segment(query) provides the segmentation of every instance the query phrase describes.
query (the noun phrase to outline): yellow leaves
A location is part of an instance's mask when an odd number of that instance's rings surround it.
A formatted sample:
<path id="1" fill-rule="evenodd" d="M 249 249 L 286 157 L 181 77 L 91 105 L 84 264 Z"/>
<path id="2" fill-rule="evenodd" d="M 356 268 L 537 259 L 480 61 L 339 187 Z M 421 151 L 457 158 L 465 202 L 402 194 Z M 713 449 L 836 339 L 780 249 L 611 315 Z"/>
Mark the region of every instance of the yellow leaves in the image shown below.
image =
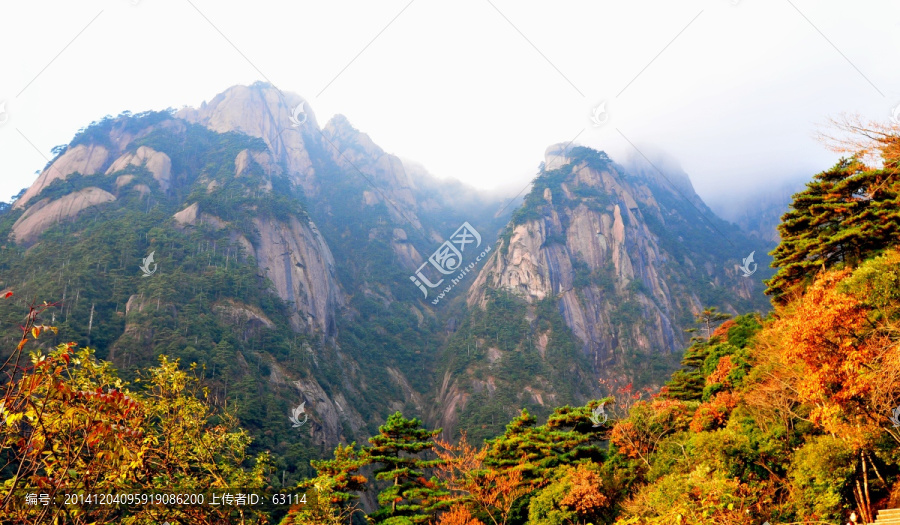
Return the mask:
<path id="1" fill-rule="evenodd" d="M 6 426 L 9 427 L 15 426 L 17 422 L 21 420 L 25 416 L 24 412 L 19 412 L 11 414 L 6 417 Z"/>
<path id="2" fill-rule="evenodd" d="M 185 473 L 178 481 L 192 487 L 221 486 L 264 486 L 265 478 L 244 478 L 240 465 L 250 441 L 227 416 L 223 417 L 221 429 L 210 426 L 211 408 L 200 400 L 199 386 L 170 360 L 153 375 L 154 388 L 145 393 L 131 392 L 108 363 L 96 360 L 88 349 L 73 352 L 74 344 L 62 344 L 45 356 L 36 351 L 31 356 L 32 367 L 25 367 L 8 387 L 10 393 L 0 403 L 0 443 L 10 458 L 22 465 L 22 479 L 26 483 L 61 484 L 73 492 L 98 488 L 134 487 L 137 482 L 143 490 L 155 487 L 146 480 L 160 478 L 168 488 L 174 481 L 166 473 Z M 71 509 L 73 517 L 77 513 L 85 523 L 103 516 L 97 509 Z M 28 328 L 24 336 L 38 337 L 54 328 L 41 325 Z M 209 523 L 223 523 L 224 518 L 211 509 Z"/>
<path id="3" fill-rule="evenodd" d="M 56 327 L 45 325 L 39 325 L 32 327 L 31 332 L 33 339 L 37 340 L 42 332 L 47 331 L 53 331 L 54 335 L 58 334 L 58 328 Z"/>

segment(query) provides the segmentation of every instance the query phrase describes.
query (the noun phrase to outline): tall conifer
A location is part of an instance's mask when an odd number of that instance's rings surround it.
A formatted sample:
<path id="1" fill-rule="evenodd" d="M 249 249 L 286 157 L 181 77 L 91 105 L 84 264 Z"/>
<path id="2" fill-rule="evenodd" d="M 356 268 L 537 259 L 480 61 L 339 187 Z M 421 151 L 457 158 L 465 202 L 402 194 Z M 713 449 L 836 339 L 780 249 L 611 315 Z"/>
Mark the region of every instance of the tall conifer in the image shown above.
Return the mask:
<path id="1" fill-rule="evenodd" d="M 821 269 L 857 264 L 888 246 L 896 243 L 900 232 L 900 170 L 892 165 L 878 170 L 869 168 L 855 158 L 841 160 L 832 168 L 815 176 L 805 190 L 795 195 L 789 212 L 784 215 L 778 229 L 782 240 L 773 253 L 773 266 L 779 270 L 767 283 L 766 292 L 779 302 L 783 302 L 787 293 L 794 285 L 808 281 Z"/>
<path id="2" fill-rule="evenodd" d="M 387 519 L 404 517 L 415 523 L 427 522 L 438 509 L 446 503 L 442 498 L 447 495 L 447 491 L 441 489 L 436 478 L 425 479 L 425 470 L 435 467 L 441 460 L 425 460 L 419 455 L 425 451 L 430 451 L 434 445 L 432 439 L 440 433 L 441 429 L 430 431 L 422 427 L 421 421 L 415 418 L 407 420 L 400 412 L 396 412 L 380 427 L 378 435 L 369 439 L 372 446 L 366 449 L 367 456 L 370 461 L 381 465 L 375 472 L 376 479 L 392 483 L 378 494 L 378 501 L 382 507 L 372 516 L 378 521 Z"/>

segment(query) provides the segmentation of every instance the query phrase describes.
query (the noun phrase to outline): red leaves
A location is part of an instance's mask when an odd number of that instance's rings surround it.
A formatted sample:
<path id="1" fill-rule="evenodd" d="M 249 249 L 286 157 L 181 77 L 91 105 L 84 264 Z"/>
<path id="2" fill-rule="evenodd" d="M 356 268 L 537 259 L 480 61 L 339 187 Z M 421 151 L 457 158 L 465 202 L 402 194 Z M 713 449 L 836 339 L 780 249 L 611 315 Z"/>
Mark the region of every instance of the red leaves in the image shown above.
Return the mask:
<path id="1" fill-rule="evenodd" d="M 719 337 L 723 339 L 727 339 L 728 333 L 731 327 L 735 326 L 736 322 L 732 319 L 730 319 L 725 321 L 714 330 L 711 336 L 711 338 Z"/>

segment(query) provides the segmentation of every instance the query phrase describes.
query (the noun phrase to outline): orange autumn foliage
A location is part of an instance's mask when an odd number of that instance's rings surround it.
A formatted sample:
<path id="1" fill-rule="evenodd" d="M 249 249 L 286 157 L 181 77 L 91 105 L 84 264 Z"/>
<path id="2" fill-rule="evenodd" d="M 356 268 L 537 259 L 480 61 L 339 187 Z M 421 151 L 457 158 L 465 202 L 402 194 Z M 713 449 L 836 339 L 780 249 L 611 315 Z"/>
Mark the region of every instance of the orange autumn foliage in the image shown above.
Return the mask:
<path id="1" fill-rule="evenodd" d="M 460 504 L 456 504 L 447 511 L 441 514 L 436 524 L 439 525 L 483 525 L 483 523 L 472 515 L 466 506 Z"/>
<path id="2" fill-rule="evenodd" d="M 851 269 L 822 273 L 801 298 L 782 311 L 779 319 L 768 327 L 762 340 L 770 340 L 769 346 L 783 349 L 780 356 L 775 357 L 770 375 L 784 376 L 778 379 L 790 388 L 786 391 L 771 381 L 772 393 L 782 390 L 796 398 L 796 402 L 809 406 L 808 420 L 830 433 L 842 436 L 856 449 L 862 448 L 884 430 L 900 441 L 888 419 L 900 398 L 900 347 L 897 343 L 898 328 L 895 313 L 875 304 L 866 290 L 853 292 L 847 286 L 858 286 L 860 281 Z M 886 260 L 881 272 L 890 272 L 898 257 L 895 253 Z M 759 406 L 759 399 L 751 401 L 752 405 Z"/>
<path id="3" fill-rule="evenodd" d="M 845 431 L 840 421 L 846 417 L 861 416 L 860 407 L 864 406 L 866 397 L 878 383 L 871 373 L 871 364 L 878 360 L 879 342 L 863 336 L 863 328 L 868 322 L 868 311 L 856 297 L 836 291 L 837 283 L 849 274 L 850 270 L 827 272 L 811 286 L 798 304 L 796 312 L 777 323 L 783 330 L 785 354 L 788 359 L 795 360 L 805 365 L 804 374 L 798 379 L 797 390 L 800 400 L 814 405 L 810 419 L 832 433 Z"/>
<path id="4" fill-rule="evenodd" d="M 823 143 L 833 152 L 855 156 L 873 165 L 880 163 L 887 165 L 897 165 L 900 161 L 900 124 L 889 121 L 867 120 L 857 114 L 843 114 L 837 117 L 828 119 L 827 130 L 820 130 L 817 135 L 818 140 Z"/>
<path id="5" fill-rule="evenodd" d="M 728 332 L 732 327 L 736 325 L 736 321 L 732 319 L 728 319 L 718 326 L 712 333 L 711 338 L 720 338 L 723 340 L 727 339 Z"/>
<path id="6" fill-rule="evenodd" d="M 724 384 L 728 383 L 727 378 L 730 372 L 735 368 L 732 359 L 732 355 L 727 355 L 720 358 L 716 368 L 706 379 L 706 384 L 711 385 L 720 383 Z"/>
<path id="7" fill-rule="evenodd" d="M 695 412 L 689 427 L 692 432 L 698 432 L 714 430 L 718 428 L 724 427 L 727 422 L 732 410 L 737 406 L 738 398 L 731 391 L 723 391 L 718 393 L 708 402 L 702 403 Z"/>
<path id="8" fill-rule="evenodd" d="M 628 418 L 617 422 L 610 433 L 610 442 L 615 445 L 620 453 L 632 459 L 640 459 L 649 466 L 649 456 L 663 438 L 675 432 L 688 429 L 692 412 L 684 402 L 672 399 L 662 398 L 656 398 L 651 401 L 638 401 L 631 409 Z"/>
<path id="9" fill-rule="evenodd" d="M 586 464 L 580 464 L 571 472 L 570 477 L 572 485 L 571 490 L 561 502 L 561 504 L 572 509 L 581 516 L 596 514 L 603 510 L 608 504 L 609 500 L 607 496 L 600 491 L 603 483 L 598 473 Z"/>
<path id="10" fill-rule="evenodd" d="M 513 467 L 500 470 L 485 467 L 484 462 L 488 453 L 487 445 L 479 449 L 469 444 L 464 434 L 457 445 L 439 439 L 435 440 L 434 452 L 442 461 L 437 467 L 437 476 L 456 495 L 470 501 L 480 510 L 487 513 L 494 525 L 503 525 L 507 522 L 515 502 L 520 497 L 532 491 L 535 487 L 523 481 L 521 469 Z"/>

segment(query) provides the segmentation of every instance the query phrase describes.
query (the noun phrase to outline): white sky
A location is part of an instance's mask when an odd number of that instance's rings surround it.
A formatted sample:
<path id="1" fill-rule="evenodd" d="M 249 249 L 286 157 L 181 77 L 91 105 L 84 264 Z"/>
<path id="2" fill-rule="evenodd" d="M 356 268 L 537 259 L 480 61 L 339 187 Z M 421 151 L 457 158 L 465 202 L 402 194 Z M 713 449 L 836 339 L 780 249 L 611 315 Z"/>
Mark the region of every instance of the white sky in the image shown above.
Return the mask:
<path id="1" fill-rule="evenodd" d="M 6 120 L 0 127 L 0 201 L 32 182 L 52 147 L 69 141 L 77 129 L 106 115 L 199 104 L 232 85 L 264 80 L 307 98 L 320 124 L 340 112 L 389 152 L 421 163 L 436 176 L 459 179 L 480 188 L 515 187 L 514 192 L 532 178 L 548 144 L 571 140 L 607 151 L 616 159 L 634 151 L 625 139 L 663 150 L 679 160 L 703 198 L 736 197 L 785 179 L 811 175 L 830 166 L 836 158 L 811 137 L 828 116 L 850 111 L 885 120 L 900 99 L 900 3 L 895 0 L 745 0 L 575 1 L 471 0 L 327 1 L 139 0 L 20 1 L 0 0 L 0 101 L 6 100 Z M 590 123 L 591 108 L 606 99 L 609 120 L 598 128 Z"/>

